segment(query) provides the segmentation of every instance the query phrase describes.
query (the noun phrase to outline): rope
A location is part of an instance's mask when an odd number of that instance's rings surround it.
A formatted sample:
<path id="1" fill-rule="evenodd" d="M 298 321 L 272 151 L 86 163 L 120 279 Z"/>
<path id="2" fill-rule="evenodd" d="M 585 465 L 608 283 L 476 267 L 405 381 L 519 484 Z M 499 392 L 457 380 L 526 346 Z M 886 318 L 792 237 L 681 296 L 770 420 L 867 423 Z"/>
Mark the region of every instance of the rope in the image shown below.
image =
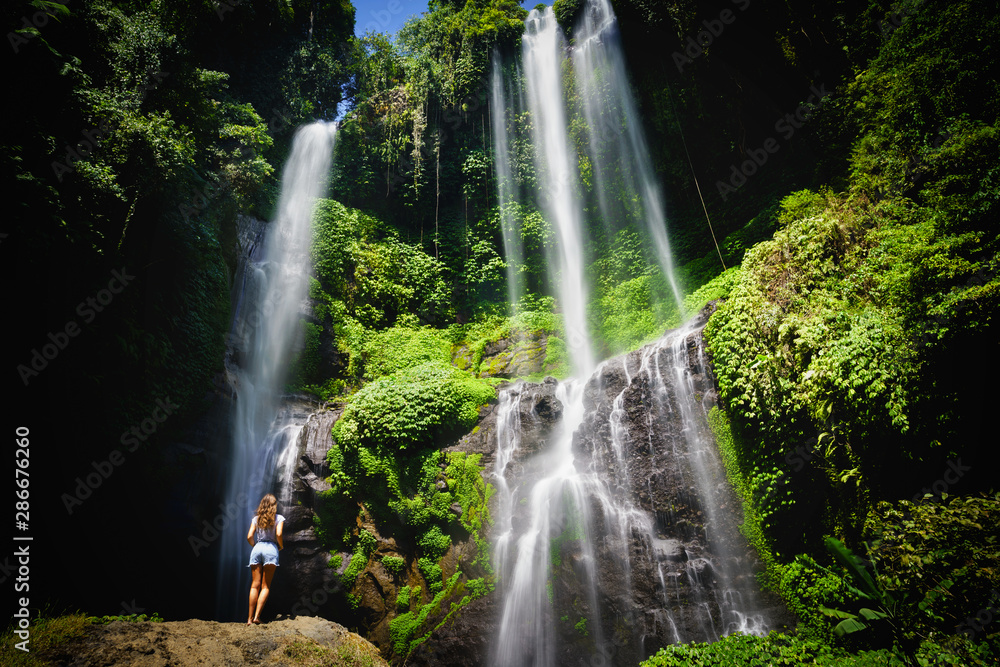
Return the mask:
<path id="1" fill-rule="evenodd" d="M 699 182 L 697 178 L 686 142 L 684 134 L 672 97 L 672 92 L 668 82 L 667 86 L 668 98 L 682 142 L 685 153 L 702 207 L 708 224 L 714 245 L 724 271 L 727 269 L 717 242 L 713 227 L 701 192 Z"/>

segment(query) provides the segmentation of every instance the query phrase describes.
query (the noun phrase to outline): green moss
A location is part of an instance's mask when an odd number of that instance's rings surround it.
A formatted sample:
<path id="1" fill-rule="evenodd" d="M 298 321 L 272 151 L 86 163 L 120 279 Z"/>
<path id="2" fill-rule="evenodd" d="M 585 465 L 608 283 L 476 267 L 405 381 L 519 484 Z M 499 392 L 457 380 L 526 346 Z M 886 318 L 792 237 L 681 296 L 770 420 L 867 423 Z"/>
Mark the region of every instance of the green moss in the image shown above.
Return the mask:
<path id="1" fill-rule="evenodd" d="M 471 599 L 477 599 L 485 596 L 494 591 L 494 585 L 492 577 L 483 577 L 469 580 L 465 584 L 468 593 Z"/>
<path id="2" fill-rule="evenodd" d="M 559 337 L 552 335 L 547 338 L 546 343 L 546 355 L 542 367 L 542 374 L 560 378 L 566 377 L 572 370 L 568 352 L 565 342 Z"/>
<path id="3" fill-rule="evenodd" d="M 366 364 L 366 377 L 377 378 L 415 367 L 427 362 L 451 363 L 451 343 L 446 332 L 428 327 L 413 328 L 402 326 L 397 326 L 372 334 L 365 342 Z"/>
<path id="4" fill-rule="evenodd" d="M 713 407 L 708 414 L 708 423 L 713 433 L 729 481 L 740 498 L 743 511 L 743 522 L 740 527 L 741 532 L 746 536 L 766 566 L 762 583 L 776 591 L 780 575 L 780 569 L 773 553 L 773 546 L 765 534 L 760 514 L 755 505 L 750 484 L 741 467 L 729 421 L 725 414 L 717 407 Z"/>
<path id="5" fill-rule="evenodd" d="M 292 666 L 300 665 L 314 667 L 338 667 L 342 665 L 349 665 L 353 667 L 372 667 L 379 664 L 384 664 L 377 651 L 373 646 L 354 641 L 344 641 L 336 646 L 329 646 L 318 644 L 315 640 L 307 638 L 298 638 L 285 647 L 284 654 Z"/>
<path id="6" fill-rule="evenodd" d="M 495 398 L 495 391 L 490 384 L 441 362 L 428 362 L 371 382 L 351 398 L 346 409 L 333 428 L 333 437 L 342 448 L 371 446 L 394 450 L 402 450 L 431 444 L 469 429 L 477 421 L 479 407 Z"/>
<path id="7" fill-rule="evenodd" d="M 422 635 L 418 635 L 419 631 L 423 629 L 429 617 L 440 611 L 442 603 L 446 598 L 454 592 L 458 584 L 461 573 L 457 571 L 448 581 L 446 586 L 439 590 L 432 600 L 415 612 L 409 611 L 402 614 L 391 620 L 389 628 L 391 645 L 395 654 L 404 658 L 418 645 L 429 638 L 435 628 L 447 621 L 461 606 L 453 604 L 450 611 L 441 622 L 429 629 Z"/>
<path id="8" fill-rule="evenodd" d="M 398 590 L 396 602 L 396 606 L 397 610 L 402 612 L 409 609 L 411 598 L 411 590 L 410 586 L 404 586 Z"/>
<path id="9" fill-rule="evenodd" d="M 417 545 L 428 558 L 435 560 L 440 560 L 451 546 L 451 536 L 442 533 L 440 526 L 435 524 L 430 527 L 417 541 Z"/>
<path id="10" fill-rule="evenodd" d="M 423 557 L 418 560 L 418 568 L 428 585 L 428 589 L 432 594 L 441 591 L 443 584 L 443 573 L 441 567 L 433 560 L 427 557 Z"/>
<path id="11" fill-rule="evenodd" d="M 475 539 L 479 556 L 472 562 L 489 569 L 489 545 L 484 536 L 485 530 L 492 521 L 489 512 L 488 503 L 495 490 L 493 486 L 484 482 L 480 465 L 481 455 L 452 452 L 447 457 L 448 464 L 445 473 L 452 488 L 453 497 L 463 510 L 459 522 Z"/>
<path id="12" fill-rule="evenodd" d="M 386 570 L 395 575 L 402 573 L 405 567 L 405 561 L 402 557 L 394 556 L 383 556 L 381 561 Z"/>
<path id="13" fill-rule="evenodd" d="M 361 530 L 359 534 L 358 541 L 352 555 L 351 560 L 341 579 L 346 589 L 350 590 L 354 586 L 357 576 L 363 571 L 376 547 L 377 543 L 373 534 L 366 530 Z"/>

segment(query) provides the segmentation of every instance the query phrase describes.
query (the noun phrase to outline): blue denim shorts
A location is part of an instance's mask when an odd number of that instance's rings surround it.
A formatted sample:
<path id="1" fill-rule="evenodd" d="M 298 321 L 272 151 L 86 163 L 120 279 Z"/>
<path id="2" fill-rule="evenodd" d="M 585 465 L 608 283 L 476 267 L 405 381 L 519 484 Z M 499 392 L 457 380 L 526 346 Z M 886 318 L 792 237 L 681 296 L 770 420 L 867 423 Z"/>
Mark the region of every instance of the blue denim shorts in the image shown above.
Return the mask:
<path id="1" fill-rule="evenodd" d="M 255 565 L 273 565 L 278 566 L 279 552 L 276 542 L 263 541 L 255 544 L 251 552 L 248 567 Z"/>

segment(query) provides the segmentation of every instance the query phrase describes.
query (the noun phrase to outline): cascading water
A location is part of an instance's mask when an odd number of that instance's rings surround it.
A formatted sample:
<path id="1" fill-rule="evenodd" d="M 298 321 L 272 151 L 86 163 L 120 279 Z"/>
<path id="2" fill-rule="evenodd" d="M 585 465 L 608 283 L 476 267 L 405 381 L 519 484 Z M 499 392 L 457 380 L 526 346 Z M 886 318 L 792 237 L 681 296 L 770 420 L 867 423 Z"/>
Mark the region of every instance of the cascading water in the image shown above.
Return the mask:
<path id="1" fill-rule="evenodd" d="M 642 221 L 656 247 L 656 258 L 670 287 L 679 312 L 683 317 L 683 299 L 674 276 L 672 255 L 667 235 L 661 191 L 656 181 L 641 122 L 629 84 L 617 22 L 609 0 L 588 0 L 576 30 L 573 57 L 574 72 L 589 131 L 590 156 L 602 217 L 606 223 Z M 611 193 L 619 193 L 613 202 Z"/>
<path id="2" fill-rule="evenodd" d="M 540 175 L 539 204 L 546 218 L 555 224 L 557 257 L 549 257 L 548 267 L 558 267 L 557 278 L 552 281 L 558 285 L 559 301 L 562 309 L 567 343 L 572 352 L 576 376 L 585 377 L 595 366 L 586 321 L 586 307 L 587 293 L 583 269 L 583 214 L 578 198 L 577 161 L 567 134 L 567 116 L 562 95 L 562 68 L 564 41 L 551 6 L 543 10 L 533 9 L 527 18 L 522 47 L 529 110 L 532 118 L 532 134 L 536 150 L 537 169 Z"/>
<path id="3" fill-rule="evenodd" d="M 565 382 L 555 388 L 555 400 L 566 408 L 550 448 L 532 459 L 527 469 L 520 472 L 517 488 L 511 489 L 505 476 L 507 465 L 516 454 L 519 438 L 514 426 L 511 407 L 519 397 L 519 387 L 506 392 L 498 421 L 497 483 L 500 490 L 498 525 L 505 531 L 498 536 L 495 556 L 504 600 L 497 643 L 492 662 L 497 665 L 533 665 L 537 667 L 555 664 L 557 630 L 552 612 L 553 583 L 549 567 L 552 556 L 552 540 L 568 535 L 581 543 L 581 566 L 585 581 L 596 582 L 596 560 L 590 550 L 589 522 L 585 483 L 575 466 L 572 448 L 574 432 L 583 419 L 582 382 Z M 584 599 L 581 604 L 596 621 L 594 625 L 597 644 L 602 643 L 596 587 L 592 584 L 581 588 Z M 526 505 L 527 517 L 520 517 L 523 528 L 512 548 L 515 518 L 521 505 Z"/>
<path id="4" fill-rule="evenodd" d="M 513 108 L 513 100 L 506 91 L 500 64 L 501 60 L 498 51 L 494 49 L 492 61 L 491 82 L 491 125 L 493 132 L 499 208 L 507 270 L 508 302 L 513 310 L 523 294 L 518 270 L 523 263 L 523 250 L 514 210 L 518 204 L 517 185 L 513 176 L 506 118 L 506 110 Z"/>
<path id="5" fill-rule="evenodd" d="M 737 505 L 716 453 L 706 419 L 710 381 L 699 334 L 704 318 L 667 333 L 659 342 L 602 364 L 587 382 L 517 384 L 502 391 L 497 416 L 495 561 L 502 603 L 499 629 L 491 658 L 494 665 L 569 665 L 594 656 L 612 664 L 635 664 L 669 642 L 714 641 L 733 632 L 764 634 L 769 626 L 757 600 L 752 551 L 738 531 Z"/>
<path id="6" fill-rule="evenodd" d="M 582 479 L 574 464 L 572 445 L 574 432 L 583 418 L 582 381 L 571 381 L 557 386 L 554 401 L 566 408 L 550 449 L 535 456 L 529 470 L 522 470 L 515 489 L 506 482 L 507 465 L 518 450 L 519 437 L 509 422 L 517 390 L 506 393 L 500 417 L 504 434 L 498 450 L 496 482 L 500 492 L 498 518 L 499 533 L 495 557 L 503 603 L 498 637 L 491 656 L 495 665 L 553 665 L 558 629 L 551 613 L 552 587 L 549 570 L 552 536 L 587 532 L 590 523 Z M 549 259 L 549 267 L 558 266 L 557 279 L 567 341 L 573 353 L 575 372 L 581 379 L 591 372 L 594 363 L 585 317 L 586 294 L 583 271 L 582 212 L 576 198 L 577 184 L 575 154 L 570 151 L 561 81 L 564 40 L 551 8 L 530 11 L 522 44 L 537 169 L 548 187 L 538 193 L 539 203 L 547 218 L 555 222 L 558 255 Z M 590 582 L 596 581 L 595 559 L 588 549 L 591 540 L 584 536 L 582 568 Z M 598 612 L 596 588 L 583 586 L 583 602 L 593 618 Z M 529 511 L 515 527 L 522 505 Z M 599 621 L 594 626 L 599 638 L 602 631 Z"/>
<path id="7" fill-rule="evenodd" d="M 244 607 L 250 579 L 246 566 L 246 531 L 261 496 L 268 491 L 286 499 L 277 476 L 283 464 L 285 469 L 292 467 L 282 457 L 294 449 L 302 423 L 301 415 L 281 404 L 286 371 L 300 341 L 299 319 L 305 310 L 309 274 L 312 212 L 316 201 L 327 189 L 336 126 L 320 122 L 300 128 L 293 139 L 293 146 L 282 177 L 277 219 L 267 227 L 264 243 L 258 243 L 246 267 L 230 339 L 232 348 L 241 351 L 244 357 L 233 372 L 236 398 L 232 426 L 232 448 L 224 482 L 226 506 L 240 508 L 235 519 L 223 524 L 217 595 L 217 615 L 224 620 L 238 619 Z"/>

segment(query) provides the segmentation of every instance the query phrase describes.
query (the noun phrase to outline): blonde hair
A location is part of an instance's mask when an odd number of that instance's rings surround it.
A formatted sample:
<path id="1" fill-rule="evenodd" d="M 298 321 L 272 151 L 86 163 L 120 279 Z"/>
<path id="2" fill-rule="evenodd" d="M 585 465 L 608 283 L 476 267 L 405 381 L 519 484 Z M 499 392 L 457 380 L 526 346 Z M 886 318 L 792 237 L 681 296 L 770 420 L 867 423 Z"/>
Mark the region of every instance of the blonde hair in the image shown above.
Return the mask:
<path id="1" fill-rule="evenodd" d="M 269 493 L 262 498 L 256 512 L 257 520 L 257 528 L 263 530 L 267 529 L 275 524 L 276 510 L 277 503 L 274 495 Z"/>

